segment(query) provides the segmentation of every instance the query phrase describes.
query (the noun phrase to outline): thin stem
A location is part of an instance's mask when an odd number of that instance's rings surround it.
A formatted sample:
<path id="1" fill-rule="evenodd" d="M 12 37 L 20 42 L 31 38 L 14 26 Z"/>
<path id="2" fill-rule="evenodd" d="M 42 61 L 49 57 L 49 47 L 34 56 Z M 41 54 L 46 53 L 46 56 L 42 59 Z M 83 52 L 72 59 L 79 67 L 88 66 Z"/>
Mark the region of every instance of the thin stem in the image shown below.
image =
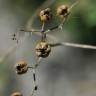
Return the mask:
<path id="1" fill-rule="evenodd" d="M 76 2 L 72 4 L 69 8 L 69 11 L 80 2 L 78 1 L 76 1 Z"/>
<path id="2" fill-rule="evenodd" d="M 61 23 L 58 27 L 59 28 L 62 30 L 62 26 L 63 26 L 67 18 L 68 17 L 64 17 Z"/>
<path id="3" fill-rule="evenodd" d="M 33 96 L 36 91 L 37 91 L 38 87 L 36 83 L 36 74 L 35 70 L 37 69 L 33 68 L 33 82 L 34 86 L 31 96 Z"/>
<path id="4" fill-rule="evenodd" d="M 43 22 L 41 30 L 36 30 L 34 29 L 30 30 L 20 29 L 20 31 L 25 32 L 31 32 L 36 34 L 37 36 L 38 34 L 41 35 L 39 34 L 41 31 L 42 36 L 42 40 L 43 39 L 47 37 L 43 35 L 47 35 L 45 34 L 48 33 L 54 30 L 62 27 L 65 22 L 67 18 L 64 18 L 60 24 L 46 30 L 44 29 L 45 25 L 45 23 Z"/>
<path id="5" fill-rule="evenodd" d="M 34 88 L 33 88 L 31 96 L 34 96 L 35 90 Z"/>
<path id="6" fill-rule="evenodd" d="M 58 29 L 59 26 L 57 25 L 45 31 L 45 33 L 48 33 L 56 29 Z"/>
<path id="7" fill-rule="evenodd" d="M 45 22 L 43 22 L 42 25 L 41 32 L 42 36 L 41 41 L 45 41 L 46 37 L 46 33 L 43 31 L 45 31 L 44 27 L 45 29 Z"/>
<path id="8" fill-rule="evenodd" d="M 67 16 L 66 18 L 65 16 L 60 24 L 53 27 L 47 30 L 45 30 L 45 33 L 48 33 L 54 30 L 59 28 L 62 29 L 62 27 L 66 21 L 67 20 Z"/>
<path id="9" fill-rule="evenodd" d="M 36 30 L 32 31 L 34 30 L 28 30 L 22 29 L 19 31 L 25 32 L 29 32 L 35 34 L 39 36 L 41 36 L 41 32 L 40 34 L 41 30 Z"/>
<path id="10" fill-rule="evenodd" d="M 45 22 L 43 22 L 42 25 L 41 32 L 44 32 Z"/>
<path id="11" fill-rule="evenodd" d="M 27 68 L 32 68 L 33 70 L 32 69 L 33 73 L 33 82 L 34 86 L 31 96 L 34 96 L 34 94 L 38 89 L 38 87 L 36 83 L 36 69 L 38 65 L 40 62 L 41 58 L 39 58 L 38 57 L 37 62 L 34 67 L 29 67 Z"/>
<path id="12" fill-rule="evenodd" d="M 66 46 L 70 47 L 79 48 L 92 49 L 96 50 L 96 46 L 83 44 L 70 43 L 66 42 L 62 42 L 60 43 L 55 43 L 51 44 L 50 43 L 51 47 L 62 46 Z"/>
<path id="13" fill-rule="evenodd" d="M 37 30 L 33 29 L 29 30 L 24 29 L 20 29 L 20 31 L 27 32 L 40 32 L 42 30 Z"/>
<path id="14" fill-rule="evenodd" d="M 36 64 L 34 66 L 35 69 L 38 67 L 42 58 L 41 57 L 37 57 Z"/>

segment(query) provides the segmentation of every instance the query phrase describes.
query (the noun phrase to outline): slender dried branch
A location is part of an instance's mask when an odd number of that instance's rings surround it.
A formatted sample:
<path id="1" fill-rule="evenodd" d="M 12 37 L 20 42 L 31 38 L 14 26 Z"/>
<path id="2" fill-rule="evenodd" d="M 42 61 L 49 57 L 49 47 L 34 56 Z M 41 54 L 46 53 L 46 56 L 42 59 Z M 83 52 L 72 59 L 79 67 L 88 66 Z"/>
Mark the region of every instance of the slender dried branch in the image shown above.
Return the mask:
<path id="1" fill-rule="evenodd" d="M 35 92 L 35 88 L 34 87 L 30 96 L 34 96 Z"/>
<path id="2" fill-rule="evenodd" d="M 40 32 L 42 30 L 31 29 L 33 30 L 29 29 L 31 30 L 25 29 L 20 29 L 19 31 L 23 32 L 21 31 L 26 32 Z"/>
<path id="3" fill-rule="evenodd" d="M 45 41 L 46 35 L 44 32 L 45 24 L 45 22 L 43 22 L 41 30 L 42 37 L 41 35 L 41 41 Z"/>
<path id="4" fill-rule="evenodd" d="M 35 93 L 38 89 L 38 87 L 36 83 L 36 71 L 35 73 L 36 69 L 37 68 L 34 68 L 32 69 L 33 73 L 33 81 L 34 87 L 32 91 L 31 96 L 34 96 Z"/>
<path id="5" fill-rule="evenodd" d="M 78 0 L 70 6 L 69 9 L 70 10 L 79 3 L 79 0 Z"/>
<path id="6" fill-rule="evenodd" d="M 45 33 L 45 34 L 50 32 L 54 30 L 62 27 L 65 22 L 67 18 L 65 19 L 64 17 L 63 22 L 60 23 L 60 24 L 50 28 L 46 30 L 44 30 L 44 25 L 42 25 L 42 29 L 41 30 L 31 29 L 30 30 L 26 29 L 21 29 L 18 31 L 25 32 L 31 32 L 36 34 L 37 36 L 38 34 L 41 35 L 39 33 L 41 32 Z M 42 30 L 43 30 L 44 31 L 42 31 Z"/>
<path id="7" fill-rule="evenodd" d="M 66 42 L 61 42 L 59 43 L 55 43 L 51 44 L 50 43 L 51 47 L 61 46 L 65 46 L 72 47 L 79 48 L 92 49 L 96 50 L 96 46 L 83 44 L 79 44 Z"/>

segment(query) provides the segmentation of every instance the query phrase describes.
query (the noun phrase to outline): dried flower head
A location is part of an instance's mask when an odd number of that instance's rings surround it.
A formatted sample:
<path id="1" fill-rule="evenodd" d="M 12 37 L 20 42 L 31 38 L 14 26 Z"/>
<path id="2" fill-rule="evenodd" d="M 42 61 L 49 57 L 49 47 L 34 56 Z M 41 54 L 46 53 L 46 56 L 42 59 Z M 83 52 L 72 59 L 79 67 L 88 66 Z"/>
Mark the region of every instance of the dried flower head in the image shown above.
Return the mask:
<path id="1" fill-rule="evenodd" d="M 19 92 L 15 92 L 10 95 L 12 96 L 24 96 Z"/>
<path id="2" fill-rule="evenodd" d="M 48 57 L 51 51 L 51 46 L 46 42 L 41 42 L 37 44 L 36 49 L 36 53 L 37 57 L 41 57 L 44 58 Z"/>
<path id="3" fill-rule="evenodd" d="M 47 9 L 42 10 L 39 15 L 40 16 L 40 20 L 43 22 L 49 21 L 52 17 L 52 16 L 50 8 L 45 8 Z"/>
<path id="4" fill-rule="evenodd" d="M 69 15 L 69 9 L 67 5 L 62 5 L 58 7 L 57 10 L 57 15 L 61 17 L 62 18 L 63 18 Z"/>
<path id="5" fill-rule="evenodd" d="M 16 69 L 16 73 L 19 74 L 23 74 L 27 72 L 28 71 L 28 67 L 26 62 L 24 61 L 18 61 L 20 62 L 16 63 L 15 67 Z"/>

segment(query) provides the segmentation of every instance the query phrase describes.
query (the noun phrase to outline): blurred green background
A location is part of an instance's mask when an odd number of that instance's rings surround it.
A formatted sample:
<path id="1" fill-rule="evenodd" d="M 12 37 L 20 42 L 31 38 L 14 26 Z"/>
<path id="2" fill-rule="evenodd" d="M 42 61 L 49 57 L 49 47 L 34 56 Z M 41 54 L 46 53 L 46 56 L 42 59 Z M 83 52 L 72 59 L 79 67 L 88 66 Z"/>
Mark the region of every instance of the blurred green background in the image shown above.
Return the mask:
<path id="1" fill-rule="evenodd" d="M 96 76 L 95 76 L 95 73 L 96 73 L 95 68 L 96 68 L 95 64 L 96 64 L 96 51 L 95 50 L 77 49 L 77 48 L 65 48 L 65 51 L 64 48 L 57 48 L 53 53 L 52 57 L 50 57 L 48 58 L 49 61 L 42 62 L 46 64 L 48 63 L 49 65 L 42 65 L 39 70 L 41 72 L 39 73 L 38 77 L 41 76 L 43 79 L 41 79 L 40 84 L 43 84 L 44 86 L 42 87 L 42 85 L 40 91 L 42 91 L 38 93 L 40 95 L 48 95 L 49 96 L 62 96 L 61 93 L 64 94 L 64 96 L 96 96 Z M 46 24 L 46 28 L 48 28 L 55 25 L 56 24 L 57 25 L 59 23 L 59 18 L 56 16 L 56 9 L 60 4 L 68 4 L 70 6 L 72 4 L 77 1 L 76 0 L 0 0 L 0 56 L 1 56 L 1 59 L 3 55 L 6 54 L 7 51 L 15 42 L 10 39 L 12 34 L 17 31 L 18 28 L 24 27 L 29 21 L 32 27 L 40 28 L 41 24 L 40 20 L 39 21 L 38 15 L 40 10 L 47 7 L 52 7 L 53 19 L 49 24 Z M 96 0 L 79 0 L 79 3 L 73 8 L 72 11 L 65 25 L 63 27 L 63 33 L 58 30 L 56 30 L 55 32 L 52 32 L 52 35 L 62 41 L 61 41 L 74 42 L 74 43 L 90 44 L 90 45 L 96 45 Z M 36 61 L 34 60 L 34 55 L 33 55 L 35 52 L 34 52 L 34 47 L 38 40 L 41 38 L 34 36 L 31 38 L 31 36 L 29 36 L 29 39 L 27 39 L 23 45 L 21 45 L 21 47 L 7 56 L 3 61 L 1 60 L 1 63 L 0 63 L 0 96 L 10 96 L 11 92 L 19 90 L 26 93 L 25 94 L 30 93 L 31 90 L 33 88 L 29 87 L 29 91 L 26 91 L 26 88 L 24 88 L 24 86 L 30 86 L 30 83 L 32 79 L 30 75 L 32 74 L 28 74 L 22 77 L 19 76 L 19 77 L 16 74 L 13 67 L 14 65 L 18 60 L 20 60 L 21 58 L 26 58 L 29 63 L 32 62 L 32 65 Z M 58 79 L 58 78 L 63 78 L 63 76 L 64 76 L 64 78 L 67 78 L 66 80 L 64 79 L 62 82 L 65 84 L 64 86 L 67 86 L 67 89 L 64 87 L 64 90 L 68 90 L 65 92 L 65 95 L 63 89 L 62 92 L 61 91 L 56 94 L 56 90 L 58 90 L 56 86 L 59 86 L 58 84 L 60 83 L 56 83 Z M 54 74 L 58 73 L 59 75 L 57 76 L 58 78 L 55 77 Z M 53 84 L 53 82 L 55 82 L 55 84 L 53 86 L 55 86 L 54 88 L 50 84 Z M 51 87 L 53 91 L 53 94 L 51 94 Z M 30 55 L 30 51 L 32 51 L 32 54 Z M 60 59 L 60 56 L 58 57 L 58 55 L 61 55 L 61 59 Z M 66 84 L 64 83 L 64 80 L 67 82 Z M 71 87 L 73 87 L 73 88 L 75 91 L 73 91 Z M 49 85 L 46 85 L 45 83 L 48 83 Z M 44 84 L 42 80 L 44 79 Z M 47 89 L 49 93 L 47 94 Z M 29 96 L 29 95 L 24 95 L 24 96 Z M 46 79 L 49 77 L 49 79 L 47 80 Z M 70 80 L 67 82 L 67 79 Z M 48 69 L 51 71 L 49 72 Z M 59 75 L 62 77 L 59 77 Z M 52 76 L 53 76 L 53 79 L 52 79 Z M 58 81 L 58 82 L 61 82 L 61 81 Z M 51 82 L 51 83 L 48 83 L 48 82 Z M 23 84 L 26 84 L 23 86 Z M 45 88 L 45 91 L 43 90 Z M 64 57 L 65 59 L 63 60 Z M 44 5 L 42 6 L 42 4 Z M 36 41 L 36 43 L 34 41 Z M 57 54 L 55 54 L 57 52 Z M 58 61 L 56 62 L 56 60 Z M 64 72 L 63 70 L 65 70 Z M 60 74 L 59 72 L 61 72 Z M 65 73 L 63 74 L 63 72 Z M 43 74 L 42 76 L 41 74 Z M 63 74 L 63 76 L 61 74 Z M 52 76 L 50 76 L 51 74 Z M 57 79 L 55 80 L 55 78 Z M 63 86 L 61 88 L 63 88 Z M 47 86 L 48 88 L 46 88 Z M 94 92 L 92 90 L 94 90 Z M 44 72 L 45 72 L 45 75 Z M 23 78 L 24 78 L 24 81 Z M 51 39 L 50 40 L 51 41 Z M 42 69 L 42 71 L 41 70 Z M 68 76 L 68 78 L 67 77 Z M 62 84 L 60 86 L 62 85 Z"/>

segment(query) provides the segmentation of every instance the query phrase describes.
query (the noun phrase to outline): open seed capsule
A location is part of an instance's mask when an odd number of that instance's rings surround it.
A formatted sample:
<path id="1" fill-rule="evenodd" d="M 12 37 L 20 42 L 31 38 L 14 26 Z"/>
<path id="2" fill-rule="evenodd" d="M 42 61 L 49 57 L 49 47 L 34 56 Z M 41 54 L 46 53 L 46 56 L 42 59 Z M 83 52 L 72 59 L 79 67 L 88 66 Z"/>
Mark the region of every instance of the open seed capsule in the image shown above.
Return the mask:
<path id="1" fill-rule="evenodd" d="M 28 71 L 28 67 L 26 62 L 24 61 L 18 61 L 20 62 L 16 63 L 15 67 L 17 75 L 18 74 L 23 74 L 27 72 Z"/>
<path id="2" fill-rule="evenodd" d="M 64 5 L 62 5 L 58 7 L 57 10 L 57 15 L 61 17 L 62 18 L 63 18 L 69 15 L 69 10 L 68 6 Z"/>
<path id="3" fill-rule="evenodd" d="M 44 58 L 48 57 L 51 51 L 51 46 L 46 42 L 41 42 L 37 44 L 36 49 L 36 53 L 37 57 L 41 57 Z"/>
<path id="4" fill-rule="evenodd" d="M 19 92 L 15 92 L 10 95 L 12 96 L 24 96 Z"/>
<path id="5" fill-rule="evenodd" d="M 49 21 L 51 19 L 52 15 L 50 9 L 51 8 L 47 8 L 43 10 L 42 10 L 39 15 L 40 16 L 40 20 L 43 22 Z"/>

